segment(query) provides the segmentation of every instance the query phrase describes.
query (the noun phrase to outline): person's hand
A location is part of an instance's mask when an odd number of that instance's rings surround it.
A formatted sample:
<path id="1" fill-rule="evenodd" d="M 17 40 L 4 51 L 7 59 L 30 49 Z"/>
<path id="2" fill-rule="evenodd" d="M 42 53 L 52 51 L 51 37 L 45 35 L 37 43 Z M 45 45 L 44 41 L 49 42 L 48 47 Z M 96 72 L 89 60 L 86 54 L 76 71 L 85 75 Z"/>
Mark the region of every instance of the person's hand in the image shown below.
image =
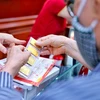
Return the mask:
<path id="1" fill-rule="evenodd" d="M 18 72 L 21 67 L 26 63 L 28 59 L 31 54 L 29 51 L 22 51 L 24 50 L 24 46 L 18 45 L 20 46 L 14 46 L 8 49 L 7 56 L 7 61 L 5 65 L 5 68 L 1 71 L 5 71 L 12 75 L 14 77 Z"/>
<path id="2" fill-rule="evenodd" d="M 0 33 L 0 51 L 4 53 L 5 55 L 7 52 L 7 48 L 3 45 L 7 44 L 9 46 L 7 47 L 17 44 L 24 44 L 26 42 L 24 40 L 20 40 L 13 37 L 13 35 L 5 33 Z"/>
<path id="3" fill-rule="evenodd" d="M 48 55 L 52 54 L 55 55 L 64 54 L 65 52 L 65 43 L 64 43 L 66 39 L 66 37 L 64 36 L 58 35 L 60 36 L 54 35 L 49 35 L 44 37 L 43 37 L 37 40 L 36 45 L 41 47 L 44 49 L 41 51 L 41 55 Z"/>

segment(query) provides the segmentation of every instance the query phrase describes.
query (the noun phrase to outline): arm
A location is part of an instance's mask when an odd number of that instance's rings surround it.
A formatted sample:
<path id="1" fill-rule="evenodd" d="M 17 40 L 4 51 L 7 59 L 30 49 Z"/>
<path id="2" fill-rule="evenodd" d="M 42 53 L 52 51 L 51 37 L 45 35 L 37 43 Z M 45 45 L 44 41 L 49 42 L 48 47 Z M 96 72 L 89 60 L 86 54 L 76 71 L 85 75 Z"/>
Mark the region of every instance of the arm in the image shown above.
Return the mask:
<path id="1" fill-rule="evenodd" d="M 66 3 L 65 4 L 64 0 L 51 0 L 51 3 L 49 7 L 50 12 L 51 12 L 56 15 L 63 18 L 69 20 L 67 21 L 71 21 L 71 16 L 69 15 Z M 55 8 L 55 9 L 54 10 L 54 8 Z"/>
<path id="2" fill-rule="evenodd" d="M 66 5 L 57 15 L 57 16 L 67 19 L 70 23 L 72 18 L 71 16 L 70 16 Z"/>
<path id="3" fill-rule="evenodd" d="M 15 38 L 11 35 L 2 33 L 0 33 L 0 51 L 4 52 L 2 53 L 7 53 L 7 61 L 4 68 L 3 69 L 0 73 L 0 100 L 22 100 L 22 96 L 13 88 L 13 78 L 18 72 L 21 67 L 22 66 L 26 63 L 30 55 L 30 53 L 26 51 L 27 52 L 23 51 L 24 49 L 24 47 L 20 45 L 18 46 L 14 46 L 14 44 L 22 44 L 26 42 L 24 41 L 22 41 Z M 8 49 L 2 44 L 6 44 L 5 43 L 9 45 L 9 49 Z"/>
<path id="4" fill-rule="evenodd" d="M 1 71 L 3 72 L 0 72 L 0 100 L 8 100 L 8 98 L 11 100 L 22 100 L 22 96 L 15 90 L 14 91 L 13 84 L 13 79 L 11 75 L 9 73 L 5 72 Z M 16 97 L 17 97 L 17 98 L 16 99 Z"/>
<path id="5" fill-rule="evenodd" d="M 22 100 L 22 98 L 21 94 L 16 91 L 13 87 L 13 77 L 17 74 L 19 70 L 27 61 L 30 55 L 30 52 L 26 51 L 23 51 L 24 47 L 22 46 L 13 46 L 11 49 L 10 47 L 7 53 L 7 61 L 5 65 L 6 66 L 1 68 L 3 68 L 1 72 L 0 73 L 0 100 Z"/>
<path id="6" fill-rule="evenodd" d="M 77 45 L 76 41 L 65 37 L 65 39 L 63 39 L 63 41 L 65 45 L 65 50 L 64 48 L 65 51 L 64 52 L 68 55 L 79 61 L 81 63 L 87 67 L 91 69 L 91 68 L 85 61 L 81 55 Z"/>

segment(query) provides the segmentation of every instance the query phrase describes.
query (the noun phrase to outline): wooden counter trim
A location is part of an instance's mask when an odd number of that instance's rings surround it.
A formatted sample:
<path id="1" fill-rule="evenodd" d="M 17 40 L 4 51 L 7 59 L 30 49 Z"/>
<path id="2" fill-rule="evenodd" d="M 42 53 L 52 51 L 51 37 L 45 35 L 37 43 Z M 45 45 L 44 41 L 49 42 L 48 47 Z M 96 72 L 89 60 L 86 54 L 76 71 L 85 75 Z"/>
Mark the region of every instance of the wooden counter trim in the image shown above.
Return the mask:
<path id="1" fill-rule="evenodd" d="M 12 18 L 0 19 L 0 31 L 11 29 L 24 27 L 31 26 L 34 24 L 37 17 L 37 15 L 33 15 L 35 16 L 26 16 L 22 17 Z"/>
<path id="2" fill-rule="evenodd" d="M 13 22 L 17 21 L 26 20 L 36 19 L 38 16 L 39 15 L 33 15 L 29 16 L 18 17 L 14 18 L 16 17 L 12 18 L 8 18 L 0 19 L 0 23 Z"/>

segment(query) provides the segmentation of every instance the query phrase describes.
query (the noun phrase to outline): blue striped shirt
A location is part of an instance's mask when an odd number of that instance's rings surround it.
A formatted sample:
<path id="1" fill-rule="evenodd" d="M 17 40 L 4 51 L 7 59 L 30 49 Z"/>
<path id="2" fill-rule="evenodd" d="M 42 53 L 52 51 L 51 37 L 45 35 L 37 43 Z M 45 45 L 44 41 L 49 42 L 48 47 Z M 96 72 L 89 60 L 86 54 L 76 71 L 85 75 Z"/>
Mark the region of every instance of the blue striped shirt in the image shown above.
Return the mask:
<path id="1" fill-rule="evenodd" d="M 11 75 L 9 73 L 5 72 L 0 72 L 0 100 L 23 100 L 23 99 L 20 93 L 17 92 L 13 87 L 13 79 Z"/>
<path id="2" fill-rule="evenodd" d="M 61 81 L 56 82 L 58 83 L 53 84 L 46 89 L 48 90 L 46 90 L 40 95 L 36 98 L 33 100 L 100 100 L 100 63 L 96 68 L 91 74 L 91 75 L 86 76 L 82 77 L 78 77 L 74 79 L 67 81 L 65 80 Z M 12 76 L 8 75 L 10 74 L 6 72 L 0 72 L 0 100 L 22 100 L 22 96 L 17 92 L 13 89 L 13 80 Z"/>
<path id="3" fill-rule="evenodd" d="M 9 73 L 5 72 L 0 72 L 0 88 L 13 88 L 13 79 L 11 75 Z"/>

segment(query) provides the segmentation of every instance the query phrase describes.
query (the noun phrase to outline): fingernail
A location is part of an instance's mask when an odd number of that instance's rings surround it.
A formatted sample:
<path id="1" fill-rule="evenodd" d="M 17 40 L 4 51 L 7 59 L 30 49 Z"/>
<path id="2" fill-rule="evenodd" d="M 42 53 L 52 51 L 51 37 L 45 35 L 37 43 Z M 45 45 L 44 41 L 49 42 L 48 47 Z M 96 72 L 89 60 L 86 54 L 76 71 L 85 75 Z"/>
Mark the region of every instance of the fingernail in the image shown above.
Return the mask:
<path id="1" fill-rule="evenodd" d="M 24 40 L 22 40 L 22 42 L 27 42 Z"/>

